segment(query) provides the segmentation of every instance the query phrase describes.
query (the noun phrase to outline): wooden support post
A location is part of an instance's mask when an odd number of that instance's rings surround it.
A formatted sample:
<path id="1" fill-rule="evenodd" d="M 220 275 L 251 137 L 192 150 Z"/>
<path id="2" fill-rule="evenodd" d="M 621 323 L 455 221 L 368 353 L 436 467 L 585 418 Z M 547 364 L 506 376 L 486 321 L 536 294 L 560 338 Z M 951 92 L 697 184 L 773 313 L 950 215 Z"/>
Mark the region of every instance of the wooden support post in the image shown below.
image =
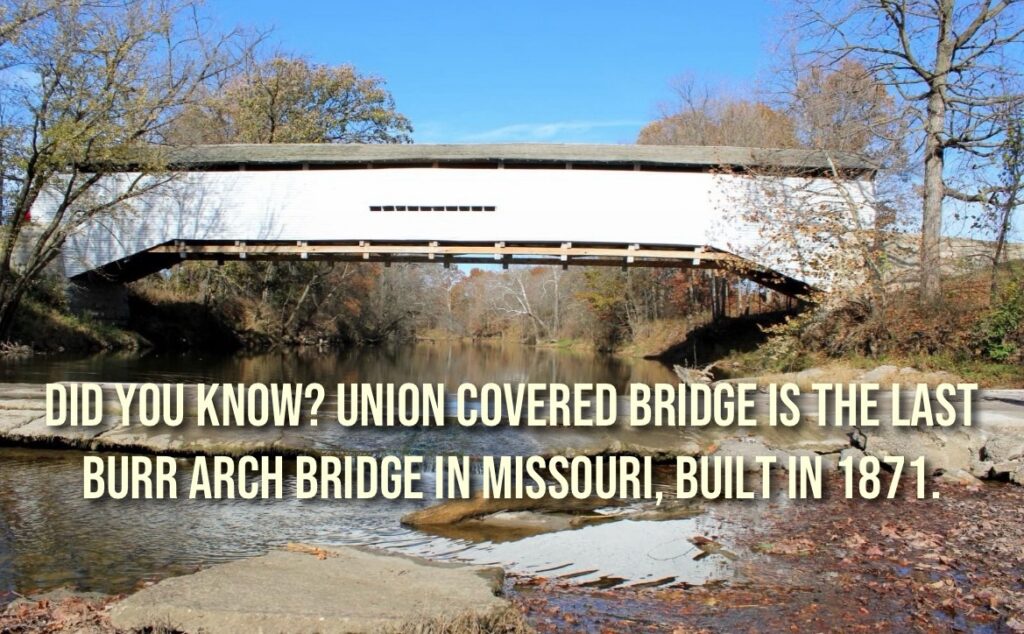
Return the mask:
<path id="1" fill-rule="evenodd" d="M 300 252 L 300 257 L 303 261 L 308 259 L 308 251 L 304 250 Z M 307 247 L 308 243 L 304 241 L 298 241 L 297 246 L 301 248 L 303 247 Z"/>
<path id="2" fill-rule="evenodd" d="M 700 266 L 701 261 L 700 254 L 704 253 L 705 247 L 698 247 L 695 249 L 697 253 L 697 257 L 693 258 L 692 263 L 693 266 Z"/>
<path id="3" fill-rule="evenodd" d="M 437 248 L 439 243 L 437 241 L 433 241 L 429 243 L 430 250 L 428 252 L 428 259 L 432 261 L 435 259 L 435 249 Z"/>
<path id="4" fill-rule="evenodd" d="M 243 241 L 236 241 L 235 245 L 240 248 L 238 256 L 240 260 L 246 260 L 246 253 L 244 248 L 247 244 Z"/>
<path id="5" fill-rule="evenodd" d="M 370 256 L 370 253 L 368 249 L 371 243 L 364 241 L 360 241 L 359 244 L 360 247 L 364 247 L 368 248 L 362 254 L 364 260 L 369 260 Z"/>

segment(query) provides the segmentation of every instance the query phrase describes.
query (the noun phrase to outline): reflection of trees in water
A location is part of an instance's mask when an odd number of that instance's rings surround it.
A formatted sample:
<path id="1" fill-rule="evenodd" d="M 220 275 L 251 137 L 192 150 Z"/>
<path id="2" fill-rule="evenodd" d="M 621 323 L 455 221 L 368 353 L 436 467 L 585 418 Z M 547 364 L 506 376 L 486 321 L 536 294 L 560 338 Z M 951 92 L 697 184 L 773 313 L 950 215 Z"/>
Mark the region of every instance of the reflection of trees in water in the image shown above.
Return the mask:
<path id="1" fill-rule="evenodd" d="M 327 384 L 343 382 L 394 383 L 443 383 L 452 387 L 465 382 L 480 384 L 491 382 L 579 383 L 608 382 L 621 389 L 631 382 L 672 381 L 672 375 L 665 367 L 655 362 L 598 354 L 512 344 L 466 343 L 456 341 L 405 345 L 393 345 L 338 351 L 321 352 L 311 349 L 277 352 L 234 358 L 226 362 L 224 372 L 230 372 L 232 379 L 244 382 L 299 381 L 316 381 Z"/>
<path id="2" fill-rule="evenodd" d="M 13 526 L 18 520 L 17 509 L 15 505 L 16 500 L 13 489 L 6 478 L 0 477 L 0 603 L 11 597 L 6 596 L 17 589 L 14 564 L 15 551 Z"/>
<path id="3" fill-rule="evenodd" d="M 341 382 L 426 383 L 440 382 L 453 386 L 461 383 L 512 382 L 567 383 L 608 382 L 621 389 L 631 382 L 675 381 L 673 374 L 658 362 L 588 352 L 513 344 L 442 341 L 354 348 L 347 350 L 319 350 L 312 347 L 278 350 L 264 353 L 220 356 L 207 354 L 104 354 L 81 358 L 62 358 L 58 356 L 35 356 L 3 367 L 0 376 L 5 381 L 43 382 L 69 380 L 94 380 L 98 375 L 109 381 L 198 382 L 318 382 L 328 385 Z"/>
<path id="4" fill-rule="evenodd" d="M 308 540 L 328 534 L 343 542 L 352 531 L 377 526 L 397 527 L 397 517 L 410 508 L 399 505 L 295 504 L 287 499 L 268 503 L 203 503 L 189 500 L 120 502 L 81 500 L 81 454 L 76 452 L 0 449 L 0 591 L 70 584 L 107 591 L 128 591 L 141 579 L 160 573 L 188 571 L 192 565 L 254 554 L 277 542 Z M 219 358 L 195 355 L 100 355 L 83 359 L 36 357 L 8 379 L 82 380 L 89 379 L 183 382 L 323 382 L 329 389 L 336 382 L 445 383 L 452 391 L 461 382 L 613 383 L 621 392 L 629 382 L 673 380 L 668 370 L 654 362 L 528 346 L 445 342 L 324 352 L 308 349 Z M 448 425 L 441 429 L 368 430 L 325 427 L 317 431 L 317 441 L 338 444 L 365 452 L 456 453 L 479 455 L 486 453 L 535 453 L 539 444 L 572 442 L 565 430 L 464 429 Z M 178 491 L 187 491 L 187 482 L 181 481 Z"/>
<path id="5" fill-rule="evenodd" d="M 144 543 L 126 544 L 126 527 L 136 522 L 132 503 L 104 501 L 86 501 L 81 499 L 80 466 L 81 454 L 77 452 L 3 449 L 0 477 L 0 508 L 3 530 L 0 534 L 0 590 L 7 588 L 23 593 L 61 585 L 75 586 L 98 575 L 120 576 L 119 583 L 134 585 L 138 580 L 130 563 L 141 554 Z M 150 532 L 161 540 L 175 542 L 187 528 L 187 521 L 178 526 L 170 525 L 135 529 Z"/>

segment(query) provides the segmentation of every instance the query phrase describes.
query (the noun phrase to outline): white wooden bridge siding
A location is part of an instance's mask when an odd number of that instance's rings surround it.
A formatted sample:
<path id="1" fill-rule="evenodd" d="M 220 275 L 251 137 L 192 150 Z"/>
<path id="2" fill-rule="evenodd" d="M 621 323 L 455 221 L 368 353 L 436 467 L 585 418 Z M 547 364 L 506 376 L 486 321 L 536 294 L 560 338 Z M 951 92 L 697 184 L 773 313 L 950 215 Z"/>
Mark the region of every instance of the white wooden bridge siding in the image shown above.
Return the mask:
<path id="1" fill-rule="evenodd" d="M 365 167 L 360 168 L 205 171 L 184 172 L 157 193 L 133 200 L 115 217 L 92 221 L 72 237 L 65 248 L 65 274 L 71 278 L 170 241 L 293 241 L 444 242 L 604 243 L 649 245 L 708 246 L 746 256 L 757 240 L 757 227 L 737 223 L 729 212 L 744 200 L 752 179 L 704 172 L 545 168 L 520 169 Z M 813 284 L 792 258 L 782 254 L 758 264 Z M 372 206 L 487 206 L 495 211 L 371 211 Z M 785 179 L 798 192 L 810 186 L 824 192 L 835 189 L 831 180 L 796 178 Z M 103 183 L 112 193 L 136 175 L 129 173 L 108 176 Z M 53 201 L 43 196 L 33 213 L 44 218 Z M 863 197 L 872 190 L 870 181 L 855 182 L 854 194 Z"/>

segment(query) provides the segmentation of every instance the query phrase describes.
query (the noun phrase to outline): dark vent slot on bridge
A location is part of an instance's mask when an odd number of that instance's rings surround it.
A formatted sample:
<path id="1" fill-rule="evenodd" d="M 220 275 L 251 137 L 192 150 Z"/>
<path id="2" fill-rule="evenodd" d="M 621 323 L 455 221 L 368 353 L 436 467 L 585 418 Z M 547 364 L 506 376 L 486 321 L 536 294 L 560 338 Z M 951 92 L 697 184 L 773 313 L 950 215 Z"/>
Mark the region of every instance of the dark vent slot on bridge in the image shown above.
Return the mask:
<path id="1" fill-rule="evenodd" d="M 433 211 L 468 212 L 496 212 L 496 206 L 492 205 L 369 205 L 369 212 L 429 212 Z"/>

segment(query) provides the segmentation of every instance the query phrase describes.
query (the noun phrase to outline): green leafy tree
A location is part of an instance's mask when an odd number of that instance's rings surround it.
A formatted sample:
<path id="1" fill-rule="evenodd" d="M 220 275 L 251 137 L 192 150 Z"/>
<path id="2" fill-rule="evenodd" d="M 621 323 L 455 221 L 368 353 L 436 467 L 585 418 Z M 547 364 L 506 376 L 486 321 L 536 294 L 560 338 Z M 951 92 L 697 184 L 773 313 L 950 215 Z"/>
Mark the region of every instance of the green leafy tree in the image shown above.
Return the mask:
<path id="1" fill-rule="evenodd" d="M 89 2 L 82 0 L 4 0 L 0 5 L 0 64 L 5 69 L 0 82 L 0 191 L 2 218 L 0 246 L 0 339 L 7 339 L 22 299 L 60 253 L 67 238 L 85 223 L 126 212 L 132 199 L 160 187 L 169 177 L 162 173 L 159 153 L 147 153 L 139 172 L 114 196 L 97 186 L 107 174 L 105 166 L 129 156 L 139 158 L 138 148 L 160 140 L 166 130 L 211 80 L 235 64 L 227 52 L 241 42 L 238 32 L 217 37 L 206 30 L 194 1 L 124 0 L 116 2 Z M 51 201 L 52 215 L 29 220 L 30 209 L 44 195 Z"/>
<path id="2" fill-rule="evenodd" d="M 238 143 L 409 143 L 412 128 L 407 118 L 399 112 L 382 79 L 364 75 L 349 65 L 331 66 L 314 64 L 300 58 L 277 55 L 261 61 L 250 60 L 242 72 L 228 78 L 217 90 L 211 89 L 174 122 L 167 140 L 176 145 Z M 326 336 L 365 342 L 383 341 L 412 328 L 408 322 L 422 313 L 421 307 L 407 310 L 390 295 L 419 279 L 410 266 L 384 270 L 325 262 L 245 262 L 222 267 L 190 263 L 191 270 L 169 285 L 182 281 L 197 289 L 219 288 L 221 305 L 232 303 L 245 308 L 224 313 L 247 316 L 233 324 L 237 329 L 261 331 L 276 340 L 299 340 L 312 336 Z"/>
<path id="3" fill-rule="evenodd" d="M 247 69 L 189 111 L 178 124 L 170 139 L 177 143 L 408 143 L 412 127 L 408 119 L 397 111 L 393 98 L 381 78 L 361 74 L 351 65 L 333 66 L 314 64 L 297 57 L 275 56 L 267 60 L 251 63 Z"/>

